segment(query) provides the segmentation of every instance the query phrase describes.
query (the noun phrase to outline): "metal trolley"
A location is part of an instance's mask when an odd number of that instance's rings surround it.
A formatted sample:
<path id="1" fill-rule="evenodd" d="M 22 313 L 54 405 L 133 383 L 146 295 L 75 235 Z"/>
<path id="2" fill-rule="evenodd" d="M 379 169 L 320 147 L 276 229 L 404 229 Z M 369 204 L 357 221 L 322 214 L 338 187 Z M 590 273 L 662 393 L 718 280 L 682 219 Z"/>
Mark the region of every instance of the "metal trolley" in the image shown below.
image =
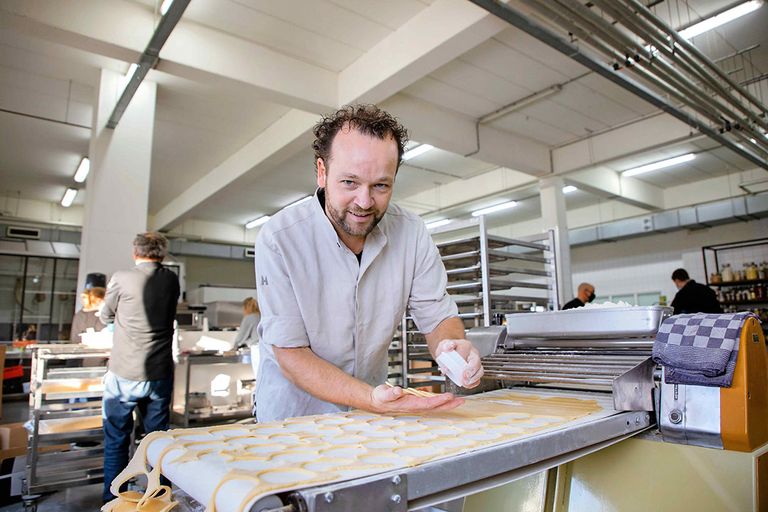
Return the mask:
<path id="1" fill-rule="evenodd" d="M 32 358 L 30 392 L 30 418 L 32 430 L 28 443 L 26 474 L 23 489 L 23 498 L 26 510 L 36 511 L 36 501 L 40 493 L 103 481 L 103 434 L 100 421 L 103 389 L 102 378 L 106 371 L 106 362 L 110 353 L 108 349 L 87 348 L 81 345 L 51 345 L 32 345 Z"/>

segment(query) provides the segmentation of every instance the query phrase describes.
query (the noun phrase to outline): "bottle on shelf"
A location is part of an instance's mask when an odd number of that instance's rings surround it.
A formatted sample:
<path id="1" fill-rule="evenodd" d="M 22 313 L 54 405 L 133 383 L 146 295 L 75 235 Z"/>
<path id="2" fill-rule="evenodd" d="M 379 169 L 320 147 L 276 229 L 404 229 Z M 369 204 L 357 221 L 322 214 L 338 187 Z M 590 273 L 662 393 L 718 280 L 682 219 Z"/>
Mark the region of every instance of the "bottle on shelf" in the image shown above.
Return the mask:
<path id="1" fill-rule="evenodd" d="M 723 265 L 721 273 L 721 277 L 723 282 L 730 282 L 734 281 L 734 274 L 730 265 L 730 264 L 727 263 Z"/>
<path id="2" fill-rule="evenodd" d="M 754 262 L 750 262 L 749 264 L 745 263 L 745 279 L 750 281 L 759 279 L 758 269 Z"/>
<path id="3" fill-rule="evenodd" d="M 715 272 L 710 274 L 710 284 L 719 284 L 723 281 L 719 272 Z"/>

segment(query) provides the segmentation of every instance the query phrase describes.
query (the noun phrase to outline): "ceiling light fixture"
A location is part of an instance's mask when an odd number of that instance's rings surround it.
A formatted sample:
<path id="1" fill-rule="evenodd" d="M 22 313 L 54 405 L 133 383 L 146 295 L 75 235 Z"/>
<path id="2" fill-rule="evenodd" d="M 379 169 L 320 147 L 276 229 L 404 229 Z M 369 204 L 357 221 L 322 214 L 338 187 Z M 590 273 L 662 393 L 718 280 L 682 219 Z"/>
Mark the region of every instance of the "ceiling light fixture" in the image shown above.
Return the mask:
<path id="1" fill-rule="evenodd" d="M 719 14 L 703 20 L 683 30 L 679 31 L 679 35 L 683 38 L 687 40 L 716 28 L 729 22 L 746 15 L 756 10 L 762 6 L 762 0 L 751 0 L 724 11 Z"/>
<path id="2" fill-rule="evenodd" d="M 566 185 L 568 186 L 564 186 L 562 189 L 563 194 L 568 194 L 576 191 L 579 190 L 577 187 L 570 185 Z"/>
<path id="3" fill-rule="evenodd" d="M 61 206 L 65 207 L 70 207 L 77 195 L 78 190 L 73 188 L 67 188 L 62 198 L 61 202 Z"/>
<path id="4" fill-rule="evenodd" d="M 489 207 L 474 211 L 470 214 L 475 217 L 488 214 L 493 213 L 511 208 L 517 205 L 517 201 L 508 201 L 503 203 L 502 203 Z"/>
<path id="5" fill-rule="evenodd" d="M 293 207 L 303 203 L 313 198 L 315 196 L 306 196 L 285 206 L 284 209 L 292 208 Z"/>
<path id="6" fill-rule="evenodd" d="M 83 157 L 80 162 L 75 173 L 73 178 L 75 182 L 80 183 L 84 183 L 89 173 L 90 167 L 90 162 L 88 157 Z"/>
<path id="7" fill-rule="evenodd" d="M 245 226 L 246 229 L 252 229 L 265 223 L 272 217 L 268 215 L 263 215 L 246 223 Z"/>
<path id="8" fill-rule="evenodd" d="M 432 145 L 426 144 L 421 144 L 411 149 L 410 149 L 403 154 L 402 159 L 404 161 L 414 158 L 431 150 L 434 148 Z"/>
<path id="9" fill-rule="evenodd" d="M 695 153 L 689 153 L 676 157 L 667 159 L 653 163 L 633 168 L 622 172 L 622 176 L 626 176 L 628 177 L 646 173 L 676 165 L 693 160 L 695 157 Z"/>
<path id="10" fill-rule="evenodd" d="M 427 230 L 428 229 L 433 229 L 444 226 L 454 221 L 451 219 L 440 219 L 442 220 L 438 220 L 426 223 Z"/>
<path id="11" fill-rule="evenodd" d="M 160 8 L 160 12 L 161 16 L 165 16 L 165 15 L 168 11 L 170 7 L 173 2 L 173 0 L 164 0 L 162 3 Z"/>
<path id="12" fill-rule="evenodd" d="M 128 79 L 118 100 L 107 122 L 106 126 L 112 130 L 116 127 L 147 73 L 157 65 L 161 49 L 182 16 L 190 1 L 191 0 L 175 0 L 169 4 L 166 12 L 160 20 L 147 46 L 139 58 L 135 68 L 131 67 L 128 73 Z"/>

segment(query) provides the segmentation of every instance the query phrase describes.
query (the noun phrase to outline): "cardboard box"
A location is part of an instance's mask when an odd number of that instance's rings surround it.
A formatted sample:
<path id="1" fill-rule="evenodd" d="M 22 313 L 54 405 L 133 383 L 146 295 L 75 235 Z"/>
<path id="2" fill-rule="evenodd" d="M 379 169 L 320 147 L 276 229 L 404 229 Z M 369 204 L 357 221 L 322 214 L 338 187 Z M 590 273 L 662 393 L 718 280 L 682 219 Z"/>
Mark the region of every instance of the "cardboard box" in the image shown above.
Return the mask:
<path id="1" fill-rule="evenodd" d="M 26 451 L 28 434 L 22 423 L 10 423 L 8 424 L 0 424 L 0 450 L 5 450 L 15 448 L 24 448 Z"/>

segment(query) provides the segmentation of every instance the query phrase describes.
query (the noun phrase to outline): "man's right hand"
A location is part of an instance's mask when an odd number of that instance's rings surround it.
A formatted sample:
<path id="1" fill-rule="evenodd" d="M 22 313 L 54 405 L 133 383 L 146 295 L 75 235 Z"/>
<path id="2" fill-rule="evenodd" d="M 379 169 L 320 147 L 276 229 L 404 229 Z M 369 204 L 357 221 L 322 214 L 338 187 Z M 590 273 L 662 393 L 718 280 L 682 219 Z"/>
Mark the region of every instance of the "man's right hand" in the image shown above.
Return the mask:
<path id="1" fill-rule="evenodd" d="M 426 397 L 421 397 L 405 393 L 401 387 L 390 387 L 386 385 L 380 385 L 372 389 L 371 396 L 371 411 L 378 413 L 412 413 L 432 411 L 443 411 L 453 409 L 464 403 L 464 398 L 456 397 L 450 393 L 444 393 Z"/>

